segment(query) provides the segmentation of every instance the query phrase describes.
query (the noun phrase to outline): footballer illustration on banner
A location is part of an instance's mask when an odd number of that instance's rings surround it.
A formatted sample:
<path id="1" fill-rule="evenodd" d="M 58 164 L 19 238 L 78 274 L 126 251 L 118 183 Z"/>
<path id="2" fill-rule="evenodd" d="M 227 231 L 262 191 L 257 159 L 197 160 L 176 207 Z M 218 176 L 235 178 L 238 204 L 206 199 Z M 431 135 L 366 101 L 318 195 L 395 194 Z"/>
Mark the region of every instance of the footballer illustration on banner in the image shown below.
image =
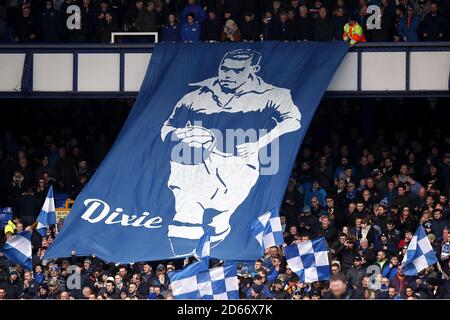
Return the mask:
<path id="1" fill-rule="evenodd" d="M 183 145 L 185 151 L 191 156 L 190 147 L 202 152 L 196 161 L 185 161 L 187 157 L 178 153 L 173 153 L 170 165 L 171 170 L 168 185 L 174 195 L 176 212 L 172 222 L 168 227 L 168 235 L 176 255 L 184 252 L 177 252 L 175 247 L 178 239 L 199 239 L 204 233 L 204 216 L 207 209 L 216 211 L 209 226 L 212 227 L 211 240 L 213 246 L 217 245 L 232 231 L 229 221 L 231 216 L 247 197 L 260 175 L 259 150 L 272 143 L 282 135 L 300 129 L 301 112 L 291 99 L 290 89 L 280 88 L 267 83 L 256 74 L 260 71 L 260 62 L 263 57 L 259 52 L 249 49 L 236 49 L 225 54 L 218 68 L 218 76 L 191 85 L 199 88 L 184 95 L 176 105 L 170 117 L 164 124 L 161 131 L 161 137 L 164 141 L 171 132 Z M 246 134 L 250 141 L 238 138 L 243 131 L 236 130 L 232 136 L 214 128 L 206 128 L 204 119 L 209 117 L 226 119 L 226 113 L 241 113 L 243 117 L 254 116 L 263 111 L 268 111 L 273 113 L 269 123 Z M 191 119 L 199 119 L 193 125 L 191 120 L 180 127 L 177 116 L 188 113 Z M 235 136 L 238 142 L 234 144 Z"/>

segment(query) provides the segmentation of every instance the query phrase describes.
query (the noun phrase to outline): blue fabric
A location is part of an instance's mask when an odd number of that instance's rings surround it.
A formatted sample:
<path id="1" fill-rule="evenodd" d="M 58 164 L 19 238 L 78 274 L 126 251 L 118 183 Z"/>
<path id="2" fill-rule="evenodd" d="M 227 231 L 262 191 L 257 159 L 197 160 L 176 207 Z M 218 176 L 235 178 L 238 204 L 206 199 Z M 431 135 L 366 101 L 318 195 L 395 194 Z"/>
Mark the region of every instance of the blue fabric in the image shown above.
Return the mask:
<path id="1" fill-rule="evenodd" d="M 236 264 L 230 263 L 212 269 L 208 269 L 204 262 L 196 262 L 181 270 L 169 273 L 173 294 L 176 299 L 194 299 L 217 300 L 239 299 L 237 272 Z"/>
<path id="2" fill-rule="evenodd" d="M 53 188 L 51 185 L 42 208 L 39 215 L 36 220 L 38 223 L 36 230 L 43 238 L 46 235 L 48 227 L 56 224 L 56 216 L 55 203 L 53 193 Z"/>
<path id="3" fill-rule="evenodd" d="M 189 23 L 185 23 L 182 25 L 180 37 L 182 41 L 195 42 L 200 40 L 201 32 L 201 25 L 196 22 L 192 25 L 187 24 Z"/>
<path id="4" fill-rule="evenodd" d="M 279 209 L 297 152 L 320 100 L 349 47 L 345 42 L 307 43 L 258 42 L 254 43 L 209 44 L 205 43 L 163 43 L 156 46 L 137 100 L 121 132 L 111 150 L 90 181 L 77 198 L 65 222 L 64 227 L 48 250 L 45 258 L 70 256 L 73 249 L 81 256 L 94 255 L 106 261 L 119 263 L 169 259 L 191 255 L 204 231 L 211 230 L 211 257 L 224 260 L 244 261 L 255 260 L 260 257 L 260 247 L 252 232 L 253 222 L 262 214 L 275 208 Z M 243 132 L 248 134 L 244 139 L 238 140 Z"/>
<path id="5" fill-rule="evenodd" d="M 405 275 L 410 276 L 415 276 L 424 269 L 437 263 L 438 261 L 430 242 L 422 225 L 419 226 L 409 244 L 407 250 L 406 254 L 402 262 L 403 266 L 403 271 Z"/>
<path id="6" fill-rule="evenodd" d="M 279 215 L 278 210 L 273 209 L 262 215 L 254 222 L 253 226 L 255 237 L 260 244 L 262 251 L 262 255 L 264 254 L 264 250 L 273 246 L 284 245 L 284 238 Z"/>
<path id="7" fill-rule="evenodd" d="M 330 279 L 330 268 L 328 258 L 328 250 L 325 238 L 320 238 L 309 241 L 306 241 L 284 247 L 287 263 L 291 268 L 299 277 L 300 281 L 309 283 L 326 280 Z"/>
<path id="8" fill-rule="evenodd" d="M 26 269 L 32 271 L 32 261 L 31 236 L 31 232 L 25 231 L 15 235 L 8 239 L 6 241 L 2 248 L 0 248 L 0 252 L 2 252 L 7 259 L 22 266 Z"/>

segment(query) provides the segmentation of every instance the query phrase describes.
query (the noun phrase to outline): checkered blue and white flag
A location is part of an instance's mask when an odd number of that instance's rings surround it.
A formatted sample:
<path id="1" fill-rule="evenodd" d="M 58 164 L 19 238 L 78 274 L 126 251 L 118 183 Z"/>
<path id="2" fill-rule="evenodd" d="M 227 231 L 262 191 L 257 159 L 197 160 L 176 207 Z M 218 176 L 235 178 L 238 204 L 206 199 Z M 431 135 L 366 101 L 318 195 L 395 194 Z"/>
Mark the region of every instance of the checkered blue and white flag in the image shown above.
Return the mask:
<path id="1" fill-rule="evenodd" d="M 13 236 L 6 240 L 5 244 L 0 250 L 6 257 L 9 260 L 18 264 L 19 264 L 28 270 L 32 270 L 32 252 L 31 237 L 31 233 L 27 231 L 24 231 Z"/>
<path id="2" fill-rule="evenodd" d="M 52 186 L 50 186 L 49 190 L 42 208 L 38 217 L 36 221 L 38 222 L 36 230 L 41 236 L 45 236 L 47 232 L 48 226 L 56 224 L 56 213 Z"/>
<path id="3" fill-rule="evenodd" d="M 264 249 L 274 246 L 283 245 L 284 243 L 283 231 L 282 230 L 280 218 L 277 209 L 272 210 L 268 211 L 260 216 L 258 218 L 254 223 L 253 227 L 255 238 Z"/>
<path id="4" fill-rule="evenodd" d="M 239 299 L 237 272 L 236 265 L 231 264 L 211 269 L 205 269 L 205 264 L 201 262 L 196 262 L 181 270 L 170 272 L 168 277 L 171 281 L 172 293 L 176 299 L 201 299 L 218 300 Z"/>
<path id="5" fill-rule="evenodd" d="M 302 242 L 285 247 L 284 250 L 286 257 L 287 263 L 290 267 L 299 277 L 300 281 L 308 283 L 330 279 L 330 269 L 328 257 L 326 240 L 322 237 L 317 239 Z"/>
<path id="6" fill-rule="evenodd" d="M 438 262 L 438 261 L 430 242 L 422 225 L 419 226 L 411 240 L 408 246 L 407 251 L 403 259 L 402 263 L 403 267 L 403 271 L 405 275 L 412 276 L 417 275 L 421 271 L 428 267 L 433 265 Z"/>

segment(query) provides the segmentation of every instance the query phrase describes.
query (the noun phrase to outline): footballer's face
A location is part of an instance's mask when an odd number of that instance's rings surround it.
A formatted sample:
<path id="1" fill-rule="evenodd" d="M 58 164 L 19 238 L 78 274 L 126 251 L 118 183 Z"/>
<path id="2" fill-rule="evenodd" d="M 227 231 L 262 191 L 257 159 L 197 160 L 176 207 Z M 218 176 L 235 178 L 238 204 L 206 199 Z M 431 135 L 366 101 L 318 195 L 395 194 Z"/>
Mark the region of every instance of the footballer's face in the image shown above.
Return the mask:
<path id="1" fill-rule="evenodd" d="M 235 90 L 242 86 L 248 78 L 253 68 L 251 65 L 251 58 L 244 60 L 224 59 L 219 68 L 219 83 L 222 88 L 230 90 Z"/>

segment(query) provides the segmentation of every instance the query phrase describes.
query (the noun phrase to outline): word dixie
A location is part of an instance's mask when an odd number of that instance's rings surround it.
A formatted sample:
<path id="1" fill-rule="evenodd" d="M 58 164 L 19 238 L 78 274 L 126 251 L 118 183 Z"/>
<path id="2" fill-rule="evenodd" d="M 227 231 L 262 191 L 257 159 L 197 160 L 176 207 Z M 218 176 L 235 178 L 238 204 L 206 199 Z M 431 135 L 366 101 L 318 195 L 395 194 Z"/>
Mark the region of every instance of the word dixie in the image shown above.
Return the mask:
<path id="1" fill-rule="evenodd" d="M 151 229 L 157 228 L 161 228 L 162 219 L 160 216 L 150 217 L 150 212 L 143 212 L 140 216 L 132 214 L 126 214 L 122 208 L 116 208 L 112 213 L 109 205 L 105 202 L 99 199 L 86 199 L 83 204 L 87 207 L 81 218 L 91 223 L 99 223 L 103 221 L 104 224 L 119 224 L 123 226 L 139 227 L 143 227 Z"/>

